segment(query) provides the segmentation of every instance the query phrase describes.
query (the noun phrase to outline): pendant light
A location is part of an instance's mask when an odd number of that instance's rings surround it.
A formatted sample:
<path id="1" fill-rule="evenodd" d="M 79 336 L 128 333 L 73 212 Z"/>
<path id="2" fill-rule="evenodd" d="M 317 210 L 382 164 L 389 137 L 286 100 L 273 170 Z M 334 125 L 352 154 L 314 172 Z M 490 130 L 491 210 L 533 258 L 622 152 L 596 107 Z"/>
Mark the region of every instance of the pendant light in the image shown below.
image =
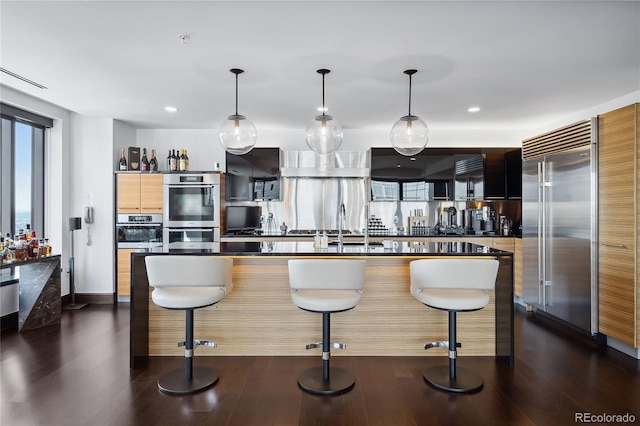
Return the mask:
<path id="1" fill-rule="evenodd" d="M 408 69 L 403 72 L 409 76 L 409 106 L 408 115 L 401 117 L 394 125 L 391 130 L 390 137 L 392 145 L 397 152 L 406 156 L 412 156 L 421 152 L 425 147 L 428 141 L 429 130 L 425 122 L 417 116 L 411 114 L 411 89 L 412 75 L 418 71 L 414 69 Z"/>
<path id="2" fill-rule="evenodd" d="M 322 75 L 322 114 L 315 117 L 309 124 L 306 129 L 306 142 L 310 149 L 319 154 L 329 154 L 335 152 L 341 146 L 343 139 L 343 132 L 340 123 L 331 116 L 326 114 L 324 83 L 326 74 L 330 73 L 330 69 L 318 69 L 317 72 Z"/>
<path id="3" fill-rule="evenodd" d="M 235 114 L 228 116 L 220 125 L 218 132 L 218 136 L 221 144 L 228 153 L 235 155 L 243 155 L 252 150 L 256 143 L 257 137 L 257 132 L 253 123 L 244 116 L 238 114 L 238 75 L 245 71 L 241 69 L 234 68 L 229 71 L 235 75 L 236 90 L 235 94 L 236 104 Z"/>

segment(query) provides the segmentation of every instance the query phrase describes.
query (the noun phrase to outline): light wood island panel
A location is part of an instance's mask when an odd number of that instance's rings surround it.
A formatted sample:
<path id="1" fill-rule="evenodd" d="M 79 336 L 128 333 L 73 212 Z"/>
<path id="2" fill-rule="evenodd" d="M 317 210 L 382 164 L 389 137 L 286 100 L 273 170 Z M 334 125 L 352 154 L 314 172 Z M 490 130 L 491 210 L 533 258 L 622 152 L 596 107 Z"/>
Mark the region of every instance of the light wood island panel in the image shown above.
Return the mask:
<path id="1" fill-rule="evenodd" d="M 437 348 L 426 351 L 422 348 L 426 342 L 448 339 L 448 312 L 427 307 L 410 295 L 409 264 L 412 260 L 434 257 L 497 257 L 500 261 L 496 290 L 491 293 L 489 305 L 479 311 L 459 313 L 458 318 L 458 339 L 462 344 L 459 356 L 496 356 L 513 364 L 513 284 L 512 254 L 499 254 L 419 255 L 404 254 L 384 255 L 315 255 L 311 253 L 294 255 L 226 255 L 234 260 L 234 290 L 215 306 L 195 310 L 195 338 L 214 340 L 219 344 L 217 348 L 199 348 L 197 356 L 249 356 L 272 355 L 296 356 L 302 355 L 319 356 L 318 350 L 305 350 L 305 344 L 321 341 L 322 315 L 298 309 L 291 301 L 288 276 L 288 260 L 294 258 L 357 258 L 366 260 L 367 266 L 362 302 L 352 310 L 331 315 L 331 340 L 347 344 L 347 351 L 331 351 L 336 356 L 446 356 L 446 351 Z M 131 363 L 133 368 L 149 356 L 181 356 L 184 350 L 176 345 L 184 339 L 185 325 L 184 312 L 159 308 L 152 301 L 144 264 L 145 253 L 132 253 L 132 334 Z"/>

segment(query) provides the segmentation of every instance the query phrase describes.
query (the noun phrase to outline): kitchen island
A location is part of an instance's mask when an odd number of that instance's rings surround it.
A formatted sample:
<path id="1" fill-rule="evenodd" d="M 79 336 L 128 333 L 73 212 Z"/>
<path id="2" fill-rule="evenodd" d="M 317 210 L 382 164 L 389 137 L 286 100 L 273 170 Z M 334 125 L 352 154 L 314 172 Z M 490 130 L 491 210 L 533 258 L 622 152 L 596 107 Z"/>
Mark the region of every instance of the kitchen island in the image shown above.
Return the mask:
<path id="1" fill-rule="evenodd" d="M 424 306 L 409 294 L 409 263 L 414 260 L 437 257 L 490 257 L 498 259 L 500 263 L 495 290 L 491 293 L 489 305 L 482 310 L 461 314 L 458 319 L 458 334 L 461 345 L 459 356 L 497 356 L 513 366 L 513 253 L 462 242 L 420 243 L 400 242 L 392 249 L 385 249 L 380 246 L 332 245 L 323 250 L 316 250 L 310 242 L 222 243 L 219 250 L 173 250 L 161 247 L 131 255 L 131 368 L 145 366 L 148 356 L 182 356 L 184 351 L 175 344 L 184 339 L 184 312 L 159 308 L 151 301 L 144 260 L 145 256 L 174 254 L 226 256 L 234 260 L 233 280 L 235 289 L 216 306 L 195 310 L 195 338 L 215 340 L 218 344 L 217 349 L 201 348 L 197 356 L 317 355 L 317 351 L 305 351 L 305 344 L 320 340 L 322 317 L 298 309 L 290 300 L 287 261 L 293 258 L 365 258 L 367 262 L 362 302 L 353 310 L 335 315 L 332 325 L 332 339 L 347 344 L 348 350 L 332 352 L 337 356 L 446 356 L 446 352 L 437 349 L 426 351 L 422 347 L 427 341 L 447 340 L 447 313 Z"/>

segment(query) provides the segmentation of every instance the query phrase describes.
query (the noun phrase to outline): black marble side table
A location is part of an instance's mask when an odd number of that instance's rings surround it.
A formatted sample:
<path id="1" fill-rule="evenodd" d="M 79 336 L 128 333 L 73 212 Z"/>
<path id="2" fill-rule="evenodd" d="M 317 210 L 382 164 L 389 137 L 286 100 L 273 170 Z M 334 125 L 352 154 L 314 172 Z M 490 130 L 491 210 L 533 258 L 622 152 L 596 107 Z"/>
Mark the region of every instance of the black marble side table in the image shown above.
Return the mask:
<path id="1" fill-rule="evenodd" d="M 60 269 L 61 255 L 56 255 L 1 264 L 0 269 L 10 268 L 19 270 L 13 274 L 19 277 L 19 297 L 18 330 L 25 331 L 47 326 L 60 324 L 61 318 L 61 273 Z"/>

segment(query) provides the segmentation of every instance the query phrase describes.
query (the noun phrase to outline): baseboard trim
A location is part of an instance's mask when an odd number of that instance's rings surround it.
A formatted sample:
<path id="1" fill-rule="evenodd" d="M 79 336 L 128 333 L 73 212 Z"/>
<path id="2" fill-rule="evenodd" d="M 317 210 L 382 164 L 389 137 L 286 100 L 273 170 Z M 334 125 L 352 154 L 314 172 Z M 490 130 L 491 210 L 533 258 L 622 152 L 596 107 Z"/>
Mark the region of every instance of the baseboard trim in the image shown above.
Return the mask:
<path id="1" fill-rule="evenodd" d="M 93 293 L 75 293 L 75 300 L 76 304 L 96 304 L 100 305 L 109 304 L 115 304 L 115 294 Z M 62 297 L 62 305 L 71 304 L 71 296 L 72 295 L 68 294 Z"/>

